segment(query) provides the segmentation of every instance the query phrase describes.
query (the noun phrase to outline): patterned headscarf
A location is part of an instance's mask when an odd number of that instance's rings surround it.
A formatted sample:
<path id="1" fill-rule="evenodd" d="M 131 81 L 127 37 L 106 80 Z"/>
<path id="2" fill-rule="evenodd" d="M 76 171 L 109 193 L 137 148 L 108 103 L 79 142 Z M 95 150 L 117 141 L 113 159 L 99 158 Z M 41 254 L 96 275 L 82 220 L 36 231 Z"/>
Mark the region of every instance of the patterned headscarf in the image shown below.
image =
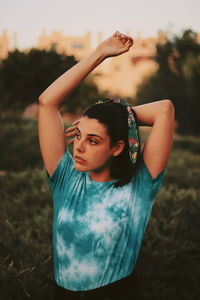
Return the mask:
<path id="1" fill-rule="evenodd" d="M 126 107 L 128 114 L 128 133 L 129 151 L 129 155 L 131 160 L 134 165 L 137 159 L 137 158 L 139 143 L 138 130 L 135 119 L 133 113 L 131 105 L 130 105 L 123 100 L 119 98 L 109 99 L 111 98 L 105 98 L 107 99 L 102 99 L 97 102 L 96 104 L 109 102 L 112 103 L 118 103 Z"/>

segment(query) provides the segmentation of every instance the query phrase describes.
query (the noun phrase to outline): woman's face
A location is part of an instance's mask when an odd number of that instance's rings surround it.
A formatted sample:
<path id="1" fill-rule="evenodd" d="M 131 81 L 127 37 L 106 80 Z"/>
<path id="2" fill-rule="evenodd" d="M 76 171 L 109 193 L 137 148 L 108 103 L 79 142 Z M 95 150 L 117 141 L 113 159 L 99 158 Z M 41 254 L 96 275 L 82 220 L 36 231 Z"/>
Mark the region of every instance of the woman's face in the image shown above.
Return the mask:
<path id="1" fill-rule="evenodd" d="M 74 141 L 74 146 L 73 153 L 75 168 L 80 171 L 94 171 L 98 172 L 106 169 L 104 168 L 109 168 L 109 163 L 113 155 L 116 155 L 116 147 L 110 148 L 110 138 L 106 130 L 106 126 L 101 123 L 96 119 L 92 119 L 87 117 L 88 116 L 83 116 L 80 120 L 79 124 L 77 126 L 76 133 Z"/>

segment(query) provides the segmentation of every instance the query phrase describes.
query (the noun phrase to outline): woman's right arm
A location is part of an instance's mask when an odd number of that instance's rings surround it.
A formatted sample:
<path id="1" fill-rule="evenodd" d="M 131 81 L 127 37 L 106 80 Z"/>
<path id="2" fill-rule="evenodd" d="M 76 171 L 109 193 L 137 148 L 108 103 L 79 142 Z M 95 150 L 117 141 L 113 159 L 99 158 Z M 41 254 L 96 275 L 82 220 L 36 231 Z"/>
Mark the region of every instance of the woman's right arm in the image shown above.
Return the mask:
<path id="1" fill-rule="evenodd" d="M 65 98 L 73 91 L 88 74 L 106 58 L 109 57 L 119 55 L 129 50 L 133 43 L 132 38 L 119 33 L 120 32 L 116 32 L 112 36 L 104 41 L 88 56 L 80 61 L 53 82 L 39 97 L 39 105 L 38 128 L 40 147 L 43 160 L 46 168 L 51 177 L 54 172 L 57 165 L 64 153 L 66 145 L 65 142 L 64 126 L 60 112 L 60 105 Z"/>
<path id="2" fill-rule="evenodd" d="M 80 83 L 82 79 L 94 69 L 103 59 L 99 51 L 96 50 L 89 56 L 82 60 L 62 75 L 45 90 L 39 97 L 39 104 L 38 127 L 40 147 L 43 160 L 46 168 L 51 177 L 57 165 L 64 153 L 66 147 L 65 143 L 64 126 L 61 116 L 60 111 L 60 105 L 65 97 Z"/>

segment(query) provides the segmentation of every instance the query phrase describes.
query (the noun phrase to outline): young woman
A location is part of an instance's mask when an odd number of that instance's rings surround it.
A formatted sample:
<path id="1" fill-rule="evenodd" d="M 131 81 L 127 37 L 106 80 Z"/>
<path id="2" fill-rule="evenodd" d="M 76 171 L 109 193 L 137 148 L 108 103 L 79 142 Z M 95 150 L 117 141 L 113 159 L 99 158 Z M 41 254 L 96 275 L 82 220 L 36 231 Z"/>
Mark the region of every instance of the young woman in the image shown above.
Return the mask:
<path id="1" fill-rule="evenodd" d="M 72 138 L 68 143 L 74 143 L 73 158 L 66 146 L 64 128 L 59 109 L 61 102 L 95 67 L 109 57 L 120 55 L 128 51 L 133 44 L 132 38 L 116 31 L 112 36 L 105 40 L 87 57 L 83 59 L 52 83 L 39 97 L 39 137 L 41 150 L 53 198 L 54 208 L 53 240 L 54 252 L 55 299 L 102 299 L 143 299 L 134 269 L 154 200 L 162 184 L 172 145 L 174 126 L 174 108 L 171 100 L 162 100 L 147 104 L 132 107 L 121 99 L 102 99 L 84 111 L 82 117 L 67 130 L 67 138 Z M 144 147 L 141 152 L 138 128 L 142 125 L 153 126 Z"/>

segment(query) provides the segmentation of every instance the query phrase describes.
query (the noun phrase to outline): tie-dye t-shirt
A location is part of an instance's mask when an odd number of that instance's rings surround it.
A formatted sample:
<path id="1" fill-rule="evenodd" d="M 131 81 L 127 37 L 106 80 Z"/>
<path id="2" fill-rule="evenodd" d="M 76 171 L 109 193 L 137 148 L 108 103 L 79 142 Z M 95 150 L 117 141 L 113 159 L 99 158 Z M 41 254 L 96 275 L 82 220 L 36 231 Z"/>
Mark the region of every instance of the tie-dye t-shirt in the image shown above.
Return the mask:
<path id="1" fill-rule="evenodd" d="M 53 238 L 54 260 L 54 274 L 57 284 L 67 289 L 75 291 L 81 291 L 93 289 L 112 283 L 129 275 L 133 272 L 141 245 L 145 229 L 150 215 L 153 202 L 163 180 L 166 168 L 153 180 L 143 160 L 137 174 L 130 183 L 122 187 L 113 187 L 114 181 L 108 182 L 98 182 L 91 180 L 88 172 L 80 172 L 75 169 L 72 156 L 67 149 L 65 153 L 58 164 L 56 169 L 51 177 L 47 173 L 48 181 L 52 194 L 54 206 Z"/>

